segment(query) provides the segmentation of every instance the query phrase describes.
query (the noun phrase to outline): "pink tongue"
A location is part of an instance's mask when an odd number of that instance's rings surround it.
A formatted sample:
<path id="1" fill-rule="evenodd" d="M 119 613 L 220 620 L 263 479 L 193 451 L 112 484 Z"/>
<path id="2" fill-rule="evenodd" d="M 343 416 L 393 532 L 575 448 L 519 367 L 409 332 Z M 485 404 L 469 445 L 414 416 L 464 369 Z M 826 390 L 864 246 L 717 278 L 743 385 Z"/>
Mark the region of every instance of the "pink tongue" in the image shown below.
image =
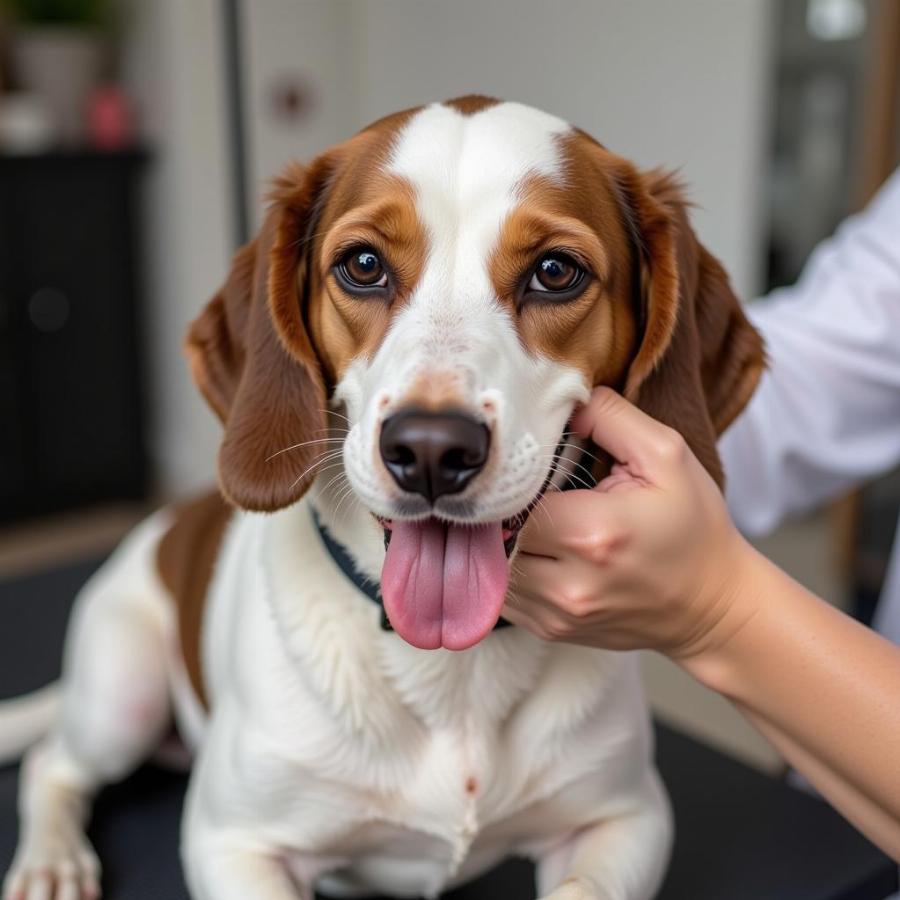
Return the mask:
<path id="1" fill-rule="evenodd" d="M 408 643 L 423 649 L 433 649 L 442 646 L 454 650 L 466 649 L 482 640 L 498 621 L 507 588 L 508 568 L 503 542 L 501 523 L 469 527 L 445 524 L 433 519 L 418 522 L 395 521 L 383 568 L 381 584 L 386 613 L 393 627 Z"/>

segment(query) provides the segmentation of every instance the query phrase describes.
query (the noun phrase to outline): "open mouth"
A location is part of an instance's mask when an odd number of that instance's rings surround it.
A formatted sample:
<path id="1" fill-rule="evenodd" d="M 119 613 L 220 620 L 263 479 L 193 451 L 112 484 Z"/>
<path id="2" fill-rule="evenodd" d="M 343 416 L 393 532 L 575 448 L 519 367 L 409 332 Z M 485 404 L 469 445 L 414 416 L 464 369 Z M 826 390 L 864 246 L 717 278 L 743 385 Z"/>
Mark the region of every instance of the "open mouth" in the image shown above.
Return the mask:
<path id="1" fill-rule="evenodd" d="M 386 552 L 381 581 L 381 590 L 385 611 L 394 630 L 411 645 L 424 649 L 443 647 L 454 650 L 466 649 L 481 641 L 496 625 L 505 599 L 509 578 L 508 559 L 530 514 L 550 485 L 557 466 L 553 466 L 540 490 L 524 510 L 502 521 L 475 524 L 453 522 L 434 516 L 412 521 L 374 516 L 383 529 Z M 557 462 L 563 448 L 561 443 L 556 455 Z"/>
<path id="2" fill-rule="evenodd" d="M 529 506 L 519 514 L 503 520 L 500 524 L 501 536 L 506 557 L 510 557 L 516 545 L 518 537 L 528 518 L 531 511 L 537 504 L 546 489 L 546 484 Z M 383 528 L 385 551 L 389 548 L 394 527 L 394 520 L 383 517 L 373 513 L 373 516 Z M 441 524 L 445 527 L 483 527 L 485 526 L 462 525 L 435 517 L 429 517 L 426 522 L 433 522 Z"/>

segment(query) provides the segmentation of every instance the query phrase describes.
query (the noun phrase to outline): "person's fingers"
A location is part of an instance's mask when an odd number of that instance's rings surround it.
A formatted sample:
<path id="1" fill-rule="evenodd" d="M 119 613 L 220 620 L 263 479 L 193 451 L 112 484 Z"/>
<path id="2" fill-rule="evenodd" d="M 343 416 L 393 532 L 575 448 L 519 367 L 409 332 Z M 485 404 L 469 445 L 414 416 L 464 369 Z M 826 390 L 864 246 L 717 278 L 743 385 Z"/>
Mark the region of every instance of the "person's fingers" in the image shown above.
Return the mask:
<path id="1" fill-rule="evenodd" d="M 575 627 L 589 618 L 605 618 L 610 609 L 615 608 L 622 584 L 621 568 L 629 569 L 628 549 L 607 550 L 607 561 L 613 556 L 622 557 L 623 562 L 609 566 L 601 565 L 581 555 L 574 555 L 561 560 L 519 553 L 514 562 L 508 603 L 534 616 L 547 612 L 561 615 Z M 626 576 L 626 583 L 630 583 L 630 577 Z"/>
<path id="2" fill-rule="evenodd" d="M 686 447 L 684 440 L 676 431 L 651 418 L 610 388 L 600 387 L 595 389 L 588 403 L 577 411 L 572 420 L 572 428 L 583 437 L 588 437 L 598 446 L 612 454 L 619 462 L 632 468 L 637 467 L 639 475 L 656 469 L 659 465 L 683 458 Z"/>
<path id="3" fill-rule="evenodd" d="M 520 552 L 554 558 L 569 553 L 573 544 L 594 530 L 593 524 L 603 515 L 602 508 L 603 495 L 591 490 L 579 490 L 563 492 L 547 492 L 532 512 L 520 535 L 518 544 Z"/>
<path id="4" fill-rule="evenodd" d="M 594 490 L 603 493 L 609 493 L 613 491 L 638 487 L 645 486 L 645 482 L 630 471 L 626 466 L 617 463 L 612 466 L 611 473 L 597 483 Z"/>
<path id="5" fill-rule="evenodd" d="M 542 604 L 532 603 L 520 605 L 508 603 L 504 606 L 502 614 L 504 618 L 516 625 L 525 628 L 544 640 L 558 640 L 568 638 L 575 629 L 566 616 L 556 609 Z"/>
<path id="6" fill-rule="evenodd" d="M 535 620 L 530 610 L 523 609 L 507 604 L 503 609 L 502 614 L 503 618 L 515 626 L 523 628 L 540 638 L 547 639 L 547 635 L 544 632 L 539 622 Z"/>
<path id="7" fill-rule="evenodd" d="M 564 547 L 560 538 L 570 532 L 573 527 L 578 527 L 577 513 L 572 508 L 573 497 L 577 494 L 587 492 L 574 490 L 566 492 L 549 491 L 544 494 L 530 514 L 518 540 L 518 551 L 555 559 Z"/>
<path id="8" fill-rule="evenodd" d="M 514 561 L 508 601 L 520 606 L 543 602 L 553 594 L 554 589 L 566 575 L 568 567 L 556 559 L 519 552 Z"/>
<path id="9" fill-rule="evenodd" d="M 546 584 L 552 584 L 559 576 L 560 561 L 546 553 L 539 552 L 543 548 L 538 544 L 538 552 L 532 554 L 523 548 L 523 538 L 520 537 L 517 553 L 512 564 L 512 582 L 527 590 L 542 588 Z"/>
<path id="10" fill-rule="evenodd" d="M 646 514 L 649 498 L 643 499 L 641 491 L 624 490 L 611 492 L 592 490 L 574 490 L 546 495 L 542 503 L 531 515 L 519 538 L 520 559 L 525 554 L 537 557 L 548 557 L 555 560 L 578 558 L 595 565 L 608 561 L 611 552 L 622 546 L 629 536 L 635 534 Z"/>
<path id="11" fill-rule="evenodd" d="M 554 600 L 555 588 L 566 575 L 566 570 L 564 565 L 555 560 L 544 557 L 535 557 L 519 554 L 514 565 L 514 572 L 506 602 L 506 607 L 534 618 L 554 611 Z"/>

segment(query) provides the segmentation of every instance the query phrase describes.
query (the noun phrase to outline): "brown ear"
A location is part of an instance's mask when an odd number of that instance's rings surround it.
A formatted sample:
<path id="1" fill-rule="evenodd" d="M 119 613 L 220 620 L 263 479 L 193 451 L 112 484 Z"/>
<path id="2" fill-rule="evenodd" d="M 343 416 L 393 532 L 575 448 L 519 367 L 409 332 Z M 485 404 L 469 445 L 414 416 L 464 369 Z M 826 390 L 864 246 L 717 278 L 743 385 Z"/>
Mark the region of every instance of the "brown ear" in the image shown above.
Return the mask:
<path id="1" fill-rule="evenodd" d="M 624 394 L 650 415 L 681 432 L 695 454 L 721 487 L 723 476 L 715 440 L 746 405 L 766 364 L 762 339 L 747 320 L 721 265 L 697 240 L 689 224 L 681 191 L 673 176 L 657 172 L 642 175 L 630 169 L 620 178 L 641 247 L 641 285 L 645 318 L 642 342 L 627 375 Z"/>
<path id="2" fill-rule="evenodd" d="M 236 253 L 227 281 L 188 330 L 186 348 L 195 382 L 226 427 L 219 455 L 219 478 L 223 494 L 233 503 L 248 510 L 274 511 L 299 500 L 313 481 L 322 443 L 303 443 L 325 437 L 326 393 L 319 362 L 308 336 L 304 319 L 307 247 L 328 172 L 327 160 L 321 159 L 305 170 L 293 166 L 277 184 L 272 204 L 259 235 Z"/>

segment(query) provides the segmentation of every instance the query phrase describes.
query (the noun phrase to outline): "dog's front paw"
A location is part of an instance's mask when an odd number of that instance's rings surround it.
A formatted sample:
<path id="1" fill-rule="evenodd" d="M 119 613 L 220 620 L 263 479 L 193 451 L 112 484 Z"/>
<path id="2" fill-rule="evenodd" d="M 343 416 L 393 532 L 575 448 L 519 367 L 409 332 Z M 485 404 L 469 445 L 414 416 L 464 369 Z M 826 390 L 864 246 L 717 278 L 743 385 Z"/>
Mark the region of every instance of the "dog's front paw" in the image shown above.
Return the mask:
<path id="1" fill-rule="evenodd" d="M 582 878 L 570 878 L 565 881 L 549 894 L 539 900 L 614 900 L 611 895 L 601 889 L 594 883 Z"/>
<path id="2" fill-rule="evenodd" d="M 39 841 L 27 841 L 19 847 L 3 885 L 2 900 L 31 900 L 36 897 L 45 900 L 97 900 L 100 896 L 99 876 L 100 870 L 99 863 L 91 847 L 85 839 L 79 835 L 56 834 Z"/>

